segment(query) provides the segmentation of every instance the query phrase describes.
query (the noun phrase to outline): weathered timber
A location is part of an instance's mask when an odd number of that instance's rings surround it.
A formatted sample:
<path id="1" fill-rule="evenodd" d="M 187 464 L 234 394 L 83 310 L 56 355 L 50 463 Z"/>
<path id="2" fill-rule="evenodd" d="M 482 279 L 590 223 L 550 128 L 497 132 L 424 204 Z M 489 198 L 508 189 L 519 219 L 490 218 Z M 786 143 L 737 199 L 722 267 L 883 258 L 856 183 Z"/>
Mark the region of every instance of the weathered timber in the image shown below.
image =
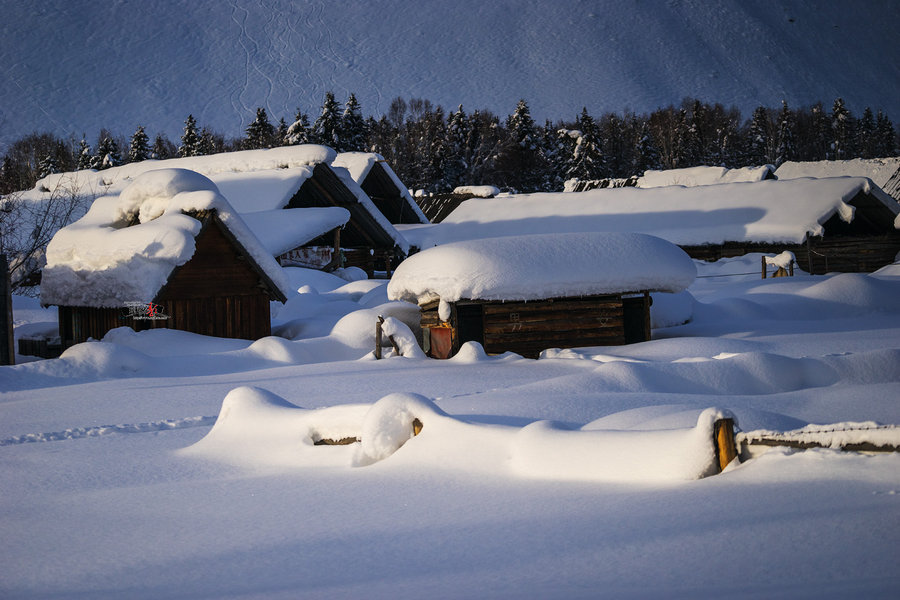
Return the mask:
<path id="1" fill-rule="evenodd" d="M 6 254 L 0 254 L 0 365 L 13 365 L 15 361 L 14 335 L 12 305 L 11 290 L 11 285 Z"/>
<path id="2" fill-rule="evenodd" d="M 714 438 L 713 442 L 715 446 L 718 470 L 720 472 L 724 470 L 737 456 L 737 451 L 734 432 L 734 422 L 732 418 L 718 419 L 714 425 Z"/>

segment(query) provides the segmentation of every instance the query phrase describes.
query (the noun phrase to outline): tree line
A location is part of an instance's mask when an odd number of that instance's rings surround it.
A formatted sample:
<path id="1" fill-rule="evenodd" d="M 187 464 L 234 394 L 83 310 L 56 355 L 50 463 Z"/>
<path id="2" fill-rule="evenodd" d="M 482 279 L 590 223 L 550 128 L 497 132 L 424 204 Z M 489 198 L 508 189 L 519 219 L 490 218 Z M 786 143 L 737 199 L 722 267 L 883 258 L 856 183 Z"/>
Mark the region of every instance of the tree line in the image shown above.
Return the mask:
<path id="1" fill-rule="evenodd" d="M 315 120 L 298 108 L 290 124 L 282 117 L 274 124 L 264 108 L 257 108 L 255 118 L 239 137 L 229 138 L 197 123 L 193 115 L 188 115 L 178 145 L 159 132 L 152 141 L 142 125 L 128 139 L 102 128 L 93 147 L 85 138 L 64 140 L 49 133 L 32 133 L 11 144 L 0 165 L 0 194 L 32 188 L 38 179 L 52 173 L 92 168 L 99 170 L 141 160 L 207 155 L 223 152 L 311 143 L 328 145 L 338 151 L 374 151 L 384 156 L 407 186 L 429 192 L 447 192 L 459 185 L 490 184 L 513 192 L 560 191 L 566 179 L 625 178 L 652 169 L 667 169 L 706 165 L 736 167 L 810 160 L 888 157 L 897 154 L 898 141 L 895 127 L 887 115 L 867 108 L 857 118 L 839 97 L 828 110 L 821 102 L 805 107 L 759 107 L 745 120 L 738 109 L 690 98 L 647 114 L 608 112 L 596 118 L 584 109 L 572 119 L 536 124 L 525 100 L 519 101 L 513 113 L 502 119 L 488 110 L 465 111 L 461 105 L 449 113 L 428 100 L 395 98 L 384 116 L 364 118 L 355 95 L 351 93 L 343 107 L 329 91 Z"/>

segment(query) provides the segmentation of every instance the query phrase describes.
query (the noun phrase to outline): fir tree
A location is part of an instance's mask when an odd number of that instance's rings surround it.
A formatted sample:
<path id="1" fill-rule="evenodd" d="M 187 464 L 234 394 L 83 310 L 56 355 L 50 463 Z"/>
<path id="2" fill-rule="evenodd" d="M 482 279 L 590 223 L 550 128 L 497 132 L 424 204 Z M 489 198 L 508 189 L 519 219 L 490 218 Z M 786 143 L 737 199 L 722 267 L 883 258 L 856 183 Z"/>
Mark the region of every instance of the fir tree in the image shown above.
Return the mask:
<path id="1" fill-rule="evenodd" d="M 850 157 L 852 150 L 852 117 L 849 111 L 846 107 L 842 98 L 837 98 L 833 105 L 831 120 L 832 138 L 832 158 L 835 160 L 843 160 Z"/>
<path id="2" fill-rule="evenodd" d="M 149 144 L 148 146 L 149 139 L 144 130 L 144 126 L 138 126 L 130 141 L 129 156 L 129 162 L 139 162 L 148 159 L 150 154 Z"/>
<path id="3" fill-rule="evenodd" d="M 584 107 L 582 113 L 578 120 L 580 135 L 577 139 L 575 148 L 572 157 L 571 165 L 567 173 L 567 177 L 588 180 L 598 179 L 604 177 L 603 166 L 603 158 L 597 137 L 596 125 L 594 120 Z"/>
<path id="4" fill-rule="evenodd" d="M 831 146 L 830 124 L 829 119 L 820 101 L 811 108 L 812 130 L 812 146 L 809 160 L 824 160 L 830 158 L 830 144 Z"/>
<path id="5" fill-rule="evenodd" d="M 284 145 L 293 145 L 306 144 L 310 142 L 310 128 L 308 116 L 298 108 L 294 122 L 288 127 L 283 140 Z"/>
<path id="6" fill-rule="evenodd" d="M 747 138 L 747 146 L 746 159 L 750 165 L 756 166 L 766 164 L 770 161 L 767 152 L 767 148 L 769 144 L 768 131 L 768 113 L 765 107 L 759 105 L 754 111 L 749 124 Z"/>
<path id="7" fill-rule="evenodd" d="M 98 146 L 98 152 L 95 158 L 95 167 L 99 170 L 119 166 L 122 162 L 118 145 L 114 138 L 110 135 L 103 136 Z"/>
<path id="8" fill-rule="evenodd" d="M 856 141 L 855 146 L 857 149 L 859 157 L 868 159 L 876 157 L 876 122 L 871 108 L 866 107 L 862 116 L 858 122 L 856 132 Z"/>
<path id="9" fill-rule="evenodd" d="M 354 94 L 351 93 L 345 106 L 341 120 L 341 125 L 340 148 L 335 148 L 340 151 L 364 151 L 366 148 L 366 137 L 367 135 L 365 121 L 362 116 L 360 106 Z"/>
<path id="10" fill-rule="evenodd" d="M 447 158 L 445 166 L 445 179 L 450 189 L 463 185 L 464 175 L 468 166 L 466 159 L 466 143 L 469 133 L 469 122 L 461 103 L 456 110 L 448 116 L 447 133 L 448 138 L 447 149 Z"/>
<path id="11" fill-rule="evenodd" d="M 635 133 L 634 149 L 632 154 L 631 175 L 642 176 L 646 170 L 656 170 L 661 168 L 661 164 L 658 150 L 650 133 L 649 123 L 642 118 L 634 129 Z"/>
<path id="12" fill-rule="evenodd" d="M 327 92 L 323 104 L 321 113 L 314 123 L 312 129 L 310 137 L 314 143 L 325 145 L 337 149 L 343 146 L 341 138 L 341 131 L 342 125 L 340 105 L 336 101 L 333 92 Z"/>
<path id="13" fill-rule="evenodd" d="M 879 110 L 876 117 L 876 126 L 875 135 L 876 139 L 875 150 L 878 157 L 891 157 L 896 155 L 896 134 L 893 124 L 890 119 Z"/>
<path id="14" fill-rule="evenodd" d="M 200 155 L 200 140 L 198 135 L 196 122 L 191 114 L 185 121 L 185 125 L 181 141 L 181 145 L 178 149 L 178 153 L 180 157 L 190 157 Z"/>
<path id="15" fill-rule="evenodd" d="M 774 165 L 777 167 L 784 163 L 795 159 L 796 152 L 793 135 L 794 125 L 794 118 L 793 114 L 789 108 L 787 102 L 783 100 L 781 112 L 779 116 L 778 143 Z"/>
<path id="16" fill-rule="evenodd" d="M 59 165 L 53 153 L 48 153 L 40 162 L 38 166 L 38 178 L 43 178 L 51 174 L 59 173 L 60 171 Z"/>
<path id="17" fill-rule="evenodd" d="M 288 127 L 286 123 L 284 117 L 280 118 L 275 131 L 275 136 L 273 142 L 274 146 L 283 146 L 287 145 L 285 141 L 287 135 Z"/>
<path id="18" fill-rule="evenodd" d="M 199 139 L 197 147 L 197 155 L 200 156 L 212 155 L 219 151 L 219 144 L 217 144 L 216 135 L 211 130 L 206 127 L 202 127 L 199 134 Z"/>
<path id="19" fill-rule="evenodd" d="M 162 134 L 157 134 L 150 152 L 150 158 L 161 160 L 171 158 L 172 154 L 170 147 L 173 144 Z"/>
<path id="20" fill-rule="evenodd" d="M 92 151 L 90 146 L 86 141 L 84 134 L 79 143 L 77 161 L 77 170 L 82 170 L 91 168 L 92 158 Z"/>
<path id="21" fill-rule="evenodd" d="M 268 116 L 264 108 L 260 107 L 256 109 L 256 116 L 254 120 L 247 128 L 244 146 L 248 149 L 263 149 L 272 147 L 275 134 L 275 129 L 269 121 Z"/>
<path id="22" fill-rule="evenodd" d="M 507 120 L 507 140 L 496 162 L 506 185 L 522 192 L 533 192 L 538 190 L 543 179 L 543 158 L 540 152 L 539 137 L 527 103 L 523 98 L 517 104 L 516 110 Z"/>

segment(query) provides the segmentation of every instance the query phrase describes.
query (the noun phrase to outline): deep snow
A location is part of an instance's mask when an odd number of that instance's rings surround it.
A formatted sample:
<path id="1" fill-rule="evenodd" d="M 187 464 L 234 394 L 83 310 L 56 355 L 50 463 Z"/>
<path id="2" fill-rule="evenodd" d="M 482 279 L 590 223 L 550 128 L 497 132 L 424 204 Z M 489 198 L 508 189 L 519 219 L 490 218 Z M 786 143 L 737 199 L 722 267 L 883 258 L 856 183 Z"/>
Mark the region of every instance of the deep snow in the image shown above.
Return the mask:
<path id="1" fill-rule="evenodd" d="M 415 597 L 702 597 L 723 592 L 735 597 L 894 597 L 900 584 L 895 549 L 900 538 L 900 456 L 775 450 L 705 479 L 674 477 L 668 459 L 681 469 L 703 453 L 686 444 L 704 409 L 728 410 L 745 430 L 785 431 L 844 422 L 900 423 L 900 270 L 895 266 L 875 275 L 852 274 L 759 280 L 759 255 L 700 266 L 685 302 L 654 302 L 654 319 L 676 321 L 688 312 L 690 324 L 654 330 L 654 340 L 631 346 L 549 350 L 537 361 L 509 355 L 490 357 L 470 343 L 451 361 L 396 357 L 375 362 L 370 356 L 376 315 L 415 322 L 415 306 L 387 301 L 385 283 L 286 268 L 296 293 L 274 318 L 295 339 L 221 340 L 173 331 L 112 331 L 105 340 L 73 347 L 60 359 L 0 368 L 0 597 L 180 598 Z M 53 314 L 17 298 L 17 320 L 39 324 Z M 646 453 L 637 467 L 612 457 L 635 441 Z M 360 435 L 364 444 L 314 447 L 313 440 Z M 415 438 L 406 427 L 415 416 L 425 425 Z"/>

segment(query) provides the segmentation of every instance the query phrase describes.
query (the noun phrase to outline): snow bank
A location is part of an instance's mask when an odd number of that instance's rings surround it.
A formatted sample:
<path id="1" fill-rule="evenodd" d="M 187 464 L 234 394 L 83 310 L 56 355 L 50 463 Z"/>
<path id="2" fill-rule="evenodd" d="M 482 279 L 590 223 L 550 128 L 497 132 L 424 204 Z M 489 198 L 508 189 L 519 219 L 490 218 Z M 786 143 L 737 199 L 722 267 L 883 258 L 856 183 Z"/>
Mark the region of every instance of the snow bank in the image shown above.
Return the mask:
<path id="1" fill-rule="evenodd" d="M 388 286 L 388 297 L 423 304 L 439 299 L 446 303 L 464 299 L 505 300 L 525 300 L 646 290 L 678 292 L 689 286 L 694 279 L 696 271 L 692 261 L 682 250 L 664 240 L 643 234 L 604 233 L 583 233 L 559 235 L 535 235 L 486 239 L 455 243 L 428 249 L 412 256 L 399 265 Z"/>
<path id="2" fill-rule="evenodd" d="M 386 339 L 392 339 L 397 346 L 400 356 L 411 358 L 417 358 L 424 359 L 426 356 L 419 346 L 418 342 L 412 330 L 408 325 L 393 317 L 387 317 L 382 324 L 382 332 Z"/>
<path id="3" fill-rule="evenodd" d="M 731 169 L 722 167 L 704 166 L 666 170 L 647 170 L 642 177 L 638 178 L 636 186 L 640 188 L 650 188 L 670 186 L 679 186 L 690 187 L 741 182 L 755 182 L 762 181 L 770 177 L 774 169 L 770 164 L 758 167 L 747 167 Z"/>
<path id="4" fill-rule="evenodd" d="M 417 428 L 424 428 L 424 424 L 433 416 L 447 416 L 433 402 L 421 395 L 408 393 L 393 393 L 378 400 L 365 415 L 361 430 L 361 443 L 355 464 L 362 466 L 387 458 L 418 433 Z"/>
<path id="5" fill-rule="evenodd" d="M 642 431 L 574 431 L 561 429 L 546 421 L 540 421 L 525 427 L 516 435 L 512 448 L 511 464 L 514 470 L 522 476 L 560 480 L 583 480 L 646 483 L 697 479 L 717 473 L 717 465 L 713 437 L 715 420 L 734 416 L 727 411 L 711 408 L 702 412 L 692 429 Z"/>
<path id="6" fill-rule="evenodd" d="M 808 233 L 819 236 L 824 233 L 823 224 L 836 213 L 847 223 L 853 220 L 856 210 L 849 202 L 860 192 L 869 193 L 898 216 L 895 227 L 900 226 L 900 206 L 866 179 L 841 177 L 828 179 L 769 180 L 752 183 L 735 183 L 689 187 L 674 186 L 645 189 L 637 188 L 596 189 L 577 194 L 557 193 L 539 193 L 487 199 L 476 198 L 465 201 L 440 223 L 422 227 L 402 227 L 403 234 L 411 244 L 421 248 L 463 240 L 542 233 L 597 232 L 601 231 L 638 232 L 657 236 L 679 245 L 721 244 L 727 241 L 769 243 L 802 243 Z"/>
<path id="7" fill-rule="evenodd" d="M 47 248 L 47 265 L 42 273 L 41 300 L 44 305 L 120 307 L 127 301 L 150 302 L 166 282 L 173 269 L 187 262 L 195 251 L 194 239 L 201 229 L 201 223 L 184 212 L 213 210 L 284 295 L 290 289 L 279 266 L 217 190 L 214 183 L 199 173 L 182 169 L 165 169 L 141 174 L 117 196 L 98 198 L 84 217 L 57 232 Z"/>
<path id="8" fill-rule="evenodd" d="M 498 187 L 487 185 L 482 185 L 480 186 L 461 186 L 457 187 L 453 190 L 453 194 L 470 194 L 475 197 L 484 198 L 489 198 L 499 195 L 500 191 Z"/>

